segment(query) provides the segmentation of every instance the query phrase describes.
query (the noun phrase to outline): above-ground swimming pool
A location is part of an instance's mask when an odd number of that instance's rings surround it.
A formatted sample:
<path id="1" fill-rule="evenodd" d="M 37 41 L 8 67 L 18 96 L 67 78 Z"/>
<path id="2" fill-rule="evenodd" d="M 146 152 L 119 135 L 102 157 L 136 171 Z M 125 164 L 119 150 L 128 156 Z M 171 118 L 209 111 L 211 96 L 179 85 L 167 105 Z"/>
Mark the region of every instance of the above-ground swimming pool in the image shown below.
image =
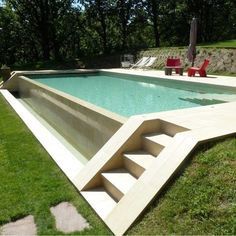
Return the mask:
<path id="1" fill-rule="evenodd" d="M 93 157 L 96 153 L 114 134 L 126 121 L 129 117 L 133 115 L 173 110 L 185 108 L 190 108 L 232 101 L 236 101 L 236 92 L 234 87 L 226 87 L 190 82 L 135 75 L 98 71 L 86 73 L 82 72 L 74 74 L 47 74 L 41 73 L 36 75 L 28 74 L 25 76 L 20 76 L 14 81 L 18 83 L 15 89 L 19 98 L 23 103 L 27 103 L 37 114 L 45 120 L 85 157 L 87 160 Z"/>
<path id="2" fill-rule="evenodd" d="M 12 77 L 6 87 L 17 94 L 18 101 L 7 91 L 3 91 L 10 104 L 15 105 L 15 109 L 64 172 L 98 214 L 115 234 L 123 234 L 156 195 L 161 195 L 161 190 L 184 164 L 191 153 L 201 143 L 230 135 L 235 135 L 236 102 L 217 105 L 212 104 L 236 101 L 236 80 L 225 83 L 219 80 L 219 83 L 229 86 L 210 85 L 197 82 L 197 78 L 191 82 L 180 81 L 147 77 L 106 73 L 83 74 L 84 74 L 44 75 L 19 74 Z M 194 107 L 195 108 L 132 117 L 127 120 L 130 115 L 184 108 Z M 149 184 L 145 198 L 141 201 L 134 201 L 134 195 L 142 198 L 143 190 Z M 25 108 L 36 111 L 35 118 Z M 127 221 L 116 221 L 126 215 Z M 128 214 L 127 209 L 132 206 L 132 214 Z M 40 124 L 41 121 L 46 124 L 47 130 Z M 208 83 L 212 83 L 211 79 L 207 79 Z M 122 125 L 122 127 L 114 136 L 114 134 Z M 86 166 L 86 164 L 94 155 L 94 157 Z M 230 87 L 229 82 L 235 85 Z M 73 146 L 79 151 L 76 153 Z M 60 137 L 55 139 L 55 134 Z M 40 122 L 36 122 L 39 116 Z M 199 106 L 210 105 L 205 107 Z M 105 147 L 101 148 L 106 143 Z"/>
<path id="3" fill-rule="evenodd" d="M 225 88 L 194 83 L 171 80 L 165 80 L 157 78 L 153 78 L 140 76 L 116 74 L 105 72 L 100 72 L 100 73 L 72 75 L 34 75 L 29 77 L 33 80 L 76 97 L 123 116 L 128 117 L 133 115 L 171 110 L 215 104 L 236 100 L 236 91 L 231 91 Z"/>

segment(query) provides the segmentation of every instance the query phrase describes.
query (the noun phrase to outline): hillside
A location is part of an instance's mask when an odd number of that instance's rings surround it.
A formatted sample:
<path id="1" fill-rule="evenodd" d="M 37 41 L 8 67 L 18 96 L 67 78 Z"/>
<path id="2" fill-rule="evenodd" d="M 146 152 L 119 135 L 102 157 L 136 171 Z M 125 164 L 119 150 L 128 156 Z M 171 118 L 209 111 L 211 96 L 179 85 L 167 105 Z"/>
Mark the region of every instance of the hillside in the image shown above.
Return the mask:
<path id="1" fill-rule="evenodd" d="M 193 155 L 186 168 L 184 168 L 179 172 L 180 176 L 177 176 L 177 180 L 170 184 L 161 197 L 157 198 L 150 206 L 132 229 L 128 231 L 128 235 L 152 235 L 156 234 L 161 235 L 165 234 L 194 235 L 204 235 L 208 234 L 215 235 L 236 235 L 236 137 L 225 140 L 203 145 L 198 148 Z"/>

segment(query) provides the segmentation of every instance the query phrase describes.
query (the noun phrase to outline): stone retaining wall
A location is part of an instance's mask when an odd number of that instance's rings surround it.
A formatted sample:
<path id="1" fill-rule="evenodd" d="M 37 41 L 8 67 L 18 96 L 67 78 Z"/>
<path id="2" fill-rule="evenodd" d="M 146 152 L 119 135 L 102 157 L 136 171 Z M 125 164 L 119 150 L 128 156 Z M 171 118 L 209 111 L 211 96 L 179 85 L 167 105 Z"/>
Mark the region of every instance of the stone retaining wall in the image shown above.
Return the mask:
<path id="1" fill-rule="evenodd" d="M 221 72 L 236 73 L 236 48 L 234 49 L 212 48 L 205 48 L 201 47 L 203 48 L 197 48 L 197 54 L 196 59 L 194 65 L 197 66 L 201 65 L 201 64 L 204 60 L 205 59 L 209 59 L 210 63 L 207 69 L 208 72 Z M 165 66 L 166 58 L 169 56 L 175 56 L 180 57 L 185 70 L 192 65 L 191 64 L 187 59 L 186 56 L 187 52 L 187 48 L 154 48 L 156 49 L 151 49 L 143 51 L 140 52 L 139 57 L 146 56 L 153 56 L 157 57 L 157 60 L 153 66 L 153 68 L 156 68 L 161 69 Z"/>

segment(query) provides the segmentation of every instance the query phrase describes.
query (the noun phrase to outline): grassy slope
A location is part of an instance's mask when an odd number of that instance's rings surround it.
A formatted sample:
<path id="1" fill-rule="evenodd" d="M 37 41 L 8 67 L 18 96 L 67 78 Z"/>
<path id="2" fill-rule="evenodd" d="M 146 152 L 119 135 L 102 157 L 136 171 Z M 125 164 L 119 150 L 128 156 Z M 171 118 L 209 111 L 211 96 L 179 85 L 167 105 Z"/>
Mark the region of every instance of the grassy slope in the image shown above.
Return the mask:
<path id="1" fill-rule="evenodd" d="M 101 221 L 88 206 L 76 190 L 50 157 L 15 113 L 11 109 L 0 96 L 0 200 L 0 225 L 5 223 L 22 217 L 30 214 L 34 215 L 36 223 L 38 227 L 38 233 L 42 235 L 51 234 L 60 234 L 55 229 L 54 219 L 50 213 L 50 207 L 62 201 L 69 201 L 75 205 L 80 213 L 88 220 L 92 227 L 80 234 L 106 234 L 110 233 Z"/>
<path id="2" fill-rule="evenodd" d="M 228 48 L 236 48 L 236 40 L 226 40 L 228 41 L 222 41 L 213 43 L 203 44 L 199 46 L 208 47 L 213 47 Z"/>
<path id="3" fill-rule="evenodd" d="M 165 193 L 165 195 L 154 201 L 146 212 L 144 216 L 128 233 L 131 234 L 174 234 L 203 235 L 207 234 L 218 235 L 236 235 L 236 138 L 232 138 L 221 142 L 203 145 L 194 155 L 188 166 L 180 176 Z"/>

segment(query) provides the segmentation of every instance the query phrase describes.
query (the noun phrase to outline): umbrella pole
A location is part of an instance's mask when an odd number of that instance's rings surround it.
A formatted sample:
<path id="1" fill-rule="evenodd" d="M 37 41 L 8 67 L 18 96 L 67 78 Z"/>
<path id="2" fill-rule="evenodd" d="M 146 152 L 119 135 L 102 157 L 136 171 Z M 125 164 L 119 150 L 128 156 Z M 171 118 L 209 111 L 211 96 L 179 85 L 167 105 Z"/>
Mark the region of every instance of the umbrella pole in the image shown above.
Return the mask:
<path id="1" fill-rule="evenodd" d="M 193 53 L 192 62 L 192 68 L 194 66 L 194 62 L 196 57 L 196 53 Z"/>

